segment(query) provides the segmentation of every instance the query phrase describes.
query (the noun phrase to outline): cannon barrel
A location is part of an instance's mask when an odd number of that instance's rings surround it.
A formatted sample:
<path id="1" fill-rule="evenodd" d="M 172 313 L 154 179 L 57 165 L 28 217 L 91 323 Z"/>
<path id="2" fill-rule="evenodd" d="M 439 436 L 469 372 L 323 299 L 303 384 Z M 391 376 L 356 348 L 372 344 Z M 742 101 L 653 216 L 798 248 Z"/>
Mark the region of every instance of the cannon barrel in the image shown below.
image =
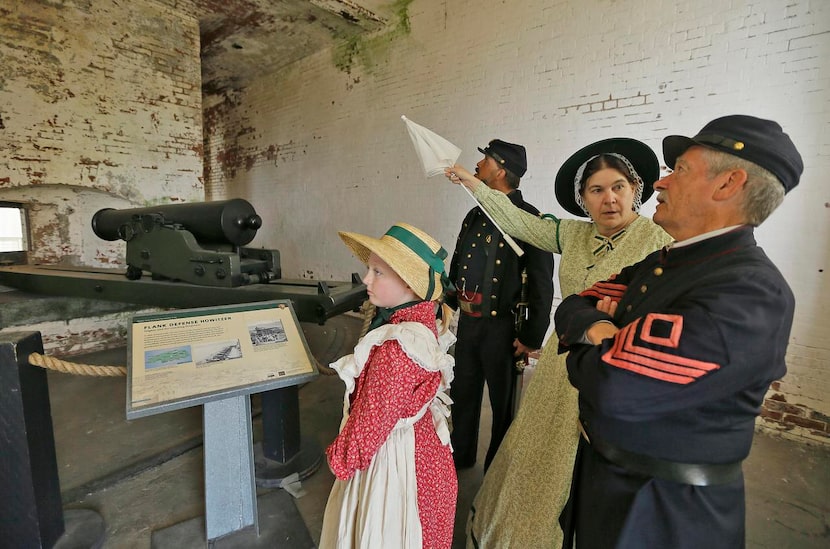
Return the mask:
<path id="1" fill-rule="evenodd" d="M 129 240 L 133 236 L 137 222 L 146 223 L 160 223 L 164 225 L 180 225 L 191 233 L 200 243 L 244 245 L 252 241 L 262 224 L 262 220 L 248 201 L 239 198 L 225 201 L 173 204 L 121 210 L 110 208 L 102 209 L 95 213 L 92 219 L 92 227 L 95 234 L 105 240 L 112 241 L 120 239 Z"/>

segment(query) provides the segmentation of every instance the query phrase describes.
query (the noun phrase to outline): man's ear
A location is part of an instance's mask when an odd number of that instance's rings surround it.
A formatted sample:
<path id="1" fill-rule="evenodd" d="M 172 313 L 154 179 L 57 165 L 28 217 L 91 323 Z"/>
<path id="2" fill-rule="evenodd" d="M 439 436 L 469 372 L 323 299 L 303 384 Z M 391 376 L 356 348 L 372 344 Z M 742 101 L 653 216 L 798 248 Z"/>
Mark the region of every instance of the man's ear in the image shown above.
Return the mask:
<path id="1" fill-rule="evenodd" d="M 746 171 L 742 169 L 735 168 L 730 170 L 725 171 L 717 176 L 721 180 L 715 190 L 713 197 L 716 200 L 728 200 L 732 198 L 738 193 L 742 191 L 746 183 L 748 177 Z"/>

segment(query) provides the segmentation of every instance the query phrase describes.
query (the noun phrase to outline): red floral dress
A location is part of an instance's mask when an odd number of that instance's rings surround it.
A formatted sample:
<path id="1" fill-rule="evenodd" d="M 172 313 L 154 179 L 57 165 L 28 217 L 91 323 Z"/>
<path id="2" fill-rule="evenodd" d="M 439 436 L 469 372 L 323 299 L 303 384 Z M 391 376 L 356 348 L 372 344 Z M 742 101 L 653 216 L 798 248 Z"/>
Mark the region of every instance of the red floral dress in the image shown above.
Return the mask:
<path id="1" fill-rule="evenodd" d="M 450 342 L 438 343 L 433 302 L 421 302 L 393 314 L 388 324 L 372 330 L 356 348 L 355 352 L 334 365 L 351 392 L 344 407 L 344 420 L 339 434 L 326 451 L 330 467 L 337 478 L 326 511 L 321 548 L 326 540 L 327 522 L 338 521 L 340 530 L 335 545 L 339 547 L 375 546 L 382 541 L 385 546 L 396 539 L 402 548 L 413 544 L 418 538 L 401 526 L 386 523 L 406 514 L 406 500 L 416 502 L 422 545 L 428 548 L 447 548 L 451 547 L 457 492 L 457 482 L 446 426 L 446 405 L 450 402 L 444 393 L 452 379 L 452 359 L 445 351 Z M 353 490 L 353 499 L 361 502 L 346 513 L 342 505 L 338 514 L 329 510 L 338 489 Z M 354 514 L 365 507 L 365 498 L 380 501 L 375 511 L 384 511 L 375 523 L 370 516 L 357 519 L 358 523 L 344 528 L 343 521 L 352 521 Z M 414 494 L 397 480 L 414 466 Z M 337 365 L 347 359 L 358 366 L 354 380 Z M 414 448 L 401 450 L 407 444 L 394 441 L 403 432 L 411 439 L 414 432 Z M 362 487 L 338 486 L 338 482 L 360 482 Z M 380 460 L 395 462 L 394 454 L 399 460 L 391 466 L 375 463 Z M 384 474 L 378 477 L 373 467 L 384 467 Z M 425 344 L 433 354 L 419 351 Z M 354 479 L 362 472 L 371 478 Z M 389 510 L 404 507 L 401 515 Z M 366 529 L 374 530 L 372 534 L 361 534 Z M 359 354 L 364 343 L 364 356 Z M 411 334 L 409 328 L 419 328 Z"/>

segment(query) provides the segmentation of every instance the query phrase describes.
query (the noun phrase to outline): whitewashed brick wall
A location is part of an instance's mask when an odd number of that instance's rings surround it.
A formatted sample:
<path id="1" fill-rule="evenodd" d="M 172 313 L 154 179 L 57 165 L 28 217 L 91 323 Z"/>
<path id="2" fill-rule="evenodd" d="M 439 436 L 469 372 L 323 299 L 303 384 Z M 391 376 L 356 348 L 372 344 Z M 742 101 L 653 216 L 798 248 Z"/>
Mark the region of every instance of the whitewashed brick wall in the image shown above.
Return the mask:
<path id="1" fill-rule="evenodd" d="M 95 212 L 104 207 L 127 208 L 159 203 L 204 200 L 201 84 L 198 23 L 195 17 L 152 0 L 73 2 L 50 2 L 38 0 L 3 0 L 0 9 L 0 200 L 25 204 L 29 212 L 30 262 L 93 266 L 124 266 L 124 242 L 106 242 L 94 235 L 89 224 Z M 61 356 L 123 345 L 129 314 L 120 313 L 26 326 L 0 326 L 3 332 L 34 330 L 42 333 L 46 351 Z"/>
<path id="2" fill-rule="evenodd" d="M 203 200 L 203 188 L 201 86 L 198 20 L 151 0 L 83 2 L 73 3 L 18 0 L 5 0 L 0 11 L 0 168 L 0 199 L 34 205 L 30 219 L 33 244 L 31 259 L 38 262 L 101 266 L 123 261 L 123 243 L 107 243 L 94 236 L 88 225 L 98 207 L 137 207 L 163 202 Z"/>
<path id="3" fill-rule="evenodd" d="M 215 122 L 207 125 L 209 149 L 207 195 L 215 199 L 241 195 L 253 201 L 265 223 L 254 244 L 281 250 L 284 276 L 342 280 L 362 268 L 335 235 L 341 229 L 379 234 L 399 219 L 421 226 L 452 249 L 461 219 L 471 205 L 465 193 L 441 178 L 425 179 L 399 115 L 404 115 L 440 133 L 464 149 L 460 161 L 471 168 L 480 157 L 475 148 L 496 137 L 527 145 L 530 168 L 521 186 L 527 198 L 544 211 L 565 215 L 554 199 L 552 181 L 559 164 L 576 148 L 601 138 L 623 135 L 644 139 L 662 158 L 660 142 L 667 133 L 693 134 L 706 122 L 721 115 L 740 113 L 775 119 L 788 131 L 804 156 L 806 168 L 802 183 L 757 234 L 761 244 L 786 275 L 799 301 L 790 349 L 788 376 L 772 391 L 762 424 L 803 440 L 827 442 L 830 411 L 830 277 L 830 202 L 824 177 L 830 165 L 830 3 L 819 0 L 733 0 L 577 0 L 505 2 L 498 0 L 417 0 L 408 6 L 411 34 L 369 44 L 366 63 L 356 62 L 348 73 L 336 68 L 331 51 L 318 54 L 278 74 L 266 75 L 237 98 L 238 107 L 215 106 Z"/>

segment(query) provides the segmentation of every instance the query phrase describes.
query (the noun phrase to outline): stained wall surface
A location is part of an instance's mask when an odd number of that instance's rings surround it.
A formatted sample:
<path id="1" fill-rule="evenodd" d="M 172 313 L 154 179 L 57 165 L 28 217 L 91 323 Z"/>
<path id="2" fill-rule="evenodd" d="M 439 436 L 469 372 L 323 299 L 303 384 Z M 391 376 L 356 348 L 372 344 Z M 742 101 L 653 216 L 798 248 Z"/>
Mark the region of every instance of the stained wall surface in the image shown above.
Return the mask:
<path id="1" fill-rule="evenodd" d="M 123 266 L 124 242 L 106 242 L 93 234 L 90 224 L 93 214 L 101 208 L 131 208 L 163 203 L 203 200 L 202 108 L 198 21 L 180 9 L 149 0 L 48 2 L 44 1 L 6 0 L 0 3 L 0 201 L 21 204 L 28 212 L 30 248 L 30 263 L 101 267 Z M 126 313 L 110 313 L 24 325 L 21 317 L 2 330 L 41 330 L 46 350 L 66 355 L 124 344 Z M 34 316 L 39 303 L 35 301 L 30 312 Z"/>
<path id="2" fill-rule="evenodd" d="M 761 424 L 803 440 L 828 442 L 830 411 L 830 286 L 827 273 L 830 250 L 830 200 L 822 177 L 830 167 L 830 5 L 820 0 L 738 0 L 728 3 L 712 0 L 528 0 L 524 2 L 422 0 L 393 2 L 386 29 L 375 34 L 354 39 L 275 72 L 264 72 L 248 88 L 222 96 L 200 96 L 199 24 L 187 2 L 172 0 L 34 2 L 7 0 L 0 5 L 0 201 L 19 201 L 30 207 L 34 262 L 103 266 L 119 264 L 123 257 L 121 243 L 105 243 L 92 234 L 88 221 L 98 208 L 241 197 L 252 201 L 265 222 L 253 244 L 280 250 L 284 277 L 344 280 L 362 268 L 335 235 L 341 229 L 379 234 L 396 221 L 408 221 L 429 231 L 452 252 L 461 220 L 472 204 L 466 194 L 440 177 L 426 179 L 399 116 L 403 115 L 436 131 L 464 149 L 459 162 L 471 168 L 481 158 L 475 148 L 496 137 L 526 145 L 530 166 L 520 188 L 540 210 L 568 217 L 553 198 L 552 183 L 557 169 L 572 151 L 594 140 L 623 134 L 643 140 L 660 153 L 661 138 L 670 133 L 693 134 L 707 121 L 724 114 L 743 113 L 779 120 L 798 146 L 807 165 L 801 184 L 757 232 L 757 238 L 793 287 L 798 302 L 788 358 L 789 374 L 771 389 Z M 54 336 L 54 347 L 71 351 L 98 339 L 112 345 L 118 332 L 100 335 L 99 326 L 123 324 L 123 314 L 61 324 L 32 324 Z"/>
<path id="3" fill-rule="evenodd" d="M 202 124 L 198 21 L 151 0 L 128 2 L 31 2 L 23 0 L 4 0 L 0 12 L 0 201 L 16 201 L 30 205 L 31 257 L 34 262 L 103 266 L 118 262 L 123 255 L 122 243 L 112 244 L 98 239 L 89 228 L 92 215 L 101 207 L 129 207 L 203 199 Z"/>
<path id="4" fill-rule="evenodd" d="M 464 192 L 439 177 L 426 179 L 399 116 L 403 115 L 436 131 L 463 149 L 460 162 L 471 169 L 481 156 L 475 149 L 496 137 L 526 145 L 530 166 L 520 188 L 540 210 L 568 217 L 554 199 L 552 184 L 557 168 L 574 150 L 597 139 L 622 135 L 643 139 L 661 155 L 661 138 L 672 133 L 692 135 L 712 118 L 728 114 L 750 114 L 779 121 L 797 144 L 807 165 L 801 185 L 757 232 L 757 238 L 793 286 L 798 303 L 789 356 L 789 373 L 770 393 L 763 420 L 766 425 L 806 439 L 827 440 L 830 393 L 830 280 L 827 273 L 830 250 L 830 198 L 822 178 L 830 163 L 830 4 L 818 1 L 739 0 L 728 3 L 712 0 L 574 0 L 510 2 L 424 0 L 412 3 L 386 33 L 367 39 L 348 50 L 320 53 L 278 73 L 266 75 L 238 95 L 206 108 L 206 192 L 210 197 L 245 196 L 254 202 L 265 223 L 254 244 L 281 249 L 284 276 L 341 279 L 362 268 L 335 235 L 340 229 L 379 234 L 396 221 L 407 221 L 426 229 L 452 250 L 462 217 L 472 204 Z M 644 208 L 645 215 L 653 214 L 653 202 Z"/>

